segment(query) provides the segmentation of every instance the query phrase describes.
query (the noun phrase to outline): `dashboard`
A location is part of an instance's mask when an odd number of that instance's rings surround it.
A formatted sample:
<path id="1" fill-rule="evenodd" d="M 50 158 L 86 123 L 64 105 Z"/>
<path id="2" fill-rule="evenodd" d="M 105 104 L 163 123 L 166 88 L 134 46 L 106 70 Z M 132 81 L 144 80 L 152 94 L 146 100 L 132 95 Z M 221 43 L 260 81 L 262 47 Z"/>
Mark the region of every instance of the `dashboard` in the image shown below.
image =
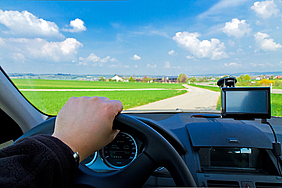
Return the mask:
<path id="1" fill-rule="evenodd" d="M 197 184 L 202 187 L 282 187 L 281 164 L 282 160 L 281 156 L 278 157 L 273 154 L 273 149 L 274 135 L 269 125 L 262 123 L 258 120 L 250 121 L 235 120 L 230 118 L 221 118 L 219 114 L 171 113 L 124 113 L 134 117 L 146 123 L 155 129 L 165 137 L 177 150 L 181 155 Z M 141 141 L 137 139 L 135 135 L 131 135 L 125 132 L 120 132 L 114 141 L 104 148 L 83 161 L 81 164 L 94 171 L 99 172 L 104 172 L 117 171 L 129 165 L 142 151 L 144 147 Z M 169 173 L 165 168 L 159 166 L 147 181 L 144 187 L 152 187 L 175 186 L 174 182 Z M 282 139 L 282 119 L 277 117 L 272 117 L 269 121 L 272 125 L 276 133 L 278 141 Z"/>

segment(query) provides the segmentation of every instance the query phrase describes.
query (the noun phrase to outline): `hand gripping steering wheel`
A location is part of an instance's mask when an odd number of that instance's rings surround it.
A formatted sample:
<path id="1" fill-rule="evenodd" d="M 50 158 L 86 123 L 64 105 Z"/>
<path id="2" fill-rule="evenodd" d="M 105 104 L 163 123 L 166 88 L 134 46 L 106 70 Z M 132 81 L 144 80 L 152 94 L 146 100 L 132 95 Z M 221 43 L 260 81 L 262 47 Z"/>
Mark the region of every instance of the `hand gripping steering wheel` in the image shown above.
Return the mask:
<path id="1" fill-rule="evenodd" d="M 144 149 L 134 161 L 124 168 L 110 173 L 99 173 L 93 171 L 80 163 L 77 176 L 75 183 L 78 184 L 87 185 L 91 187 L 113 187 L 117 188 L 136 187 L 142 187 L 157 167 L 164 167 L 168 169 L 177 187 L 196 187 L 196 184 L 187 166 L 181 157 L 171 144 L 160 134 L 148 125 L 132 117 L 122 114 L 116 116 L 114 123 L 114 128 L 127 132 L 142 141 L 144 145 Z M 38 134 L 52 134 L 55 126 L 55 118 L 53 118 L 35 127 L 20 137 L 22 138 Z"/>

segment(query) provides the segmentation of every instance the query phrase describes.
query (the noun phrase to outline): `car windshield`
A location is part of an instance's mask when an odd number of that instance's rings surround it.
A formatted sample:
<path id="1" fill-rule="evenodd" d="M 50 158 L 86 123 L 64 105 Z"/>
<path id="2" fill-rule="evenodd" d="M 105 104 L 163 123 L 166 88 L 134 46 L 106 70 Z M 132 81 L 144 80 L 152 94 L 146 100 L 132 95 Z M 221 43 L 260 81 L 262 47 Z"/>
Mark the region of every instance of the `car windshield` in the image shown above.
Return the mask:
<path id="1" fill-rule="evenodd" d="M 0 56 L 1 66 L 15 84 L 27 99 L 41 111 L 50 115 L 56 115 L 64 104 L 70 97 L 89 96 L 104 96 L 114 100 L 120 100 L 124 106 L 124 110 L 138 111 L 142 110 L 191 111 L 215 112 L 221 109 L 220 90 L 217 84 L 218 79 L 227 76 L 237 77 L 236 87 L 255 86 L 265 86 L 271 88 L 271 112 L 273 116 L 282 116 L 282 97 L 282 62 L 281 58 L 282 44 L 281 32 L 282 2 L 278 0 L 255 1 L 249 0 L 215 0 L 211 1 L 197 0 L 154 1 L 150 0 L 102 1 L 46 1 L 37 0 L 27 1 L 8 1 L 0 1 Z"/>

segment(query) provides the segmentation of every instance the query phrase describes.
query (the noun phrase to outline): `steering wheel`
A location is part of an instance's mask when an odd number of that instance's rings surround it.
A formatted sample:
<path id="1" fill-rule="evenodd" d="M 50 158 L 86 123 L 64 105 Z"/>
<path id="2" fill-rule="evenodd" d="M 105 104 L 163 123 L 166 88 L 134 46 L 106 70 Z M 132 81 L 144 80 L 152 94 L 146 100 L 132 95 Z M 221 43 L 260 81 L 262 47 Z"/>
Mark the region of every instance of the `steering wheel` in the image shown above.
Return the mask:
<path id="1" fill-rule="evenodd" d="M 157 167 L 164 167 L 168 169 L 177 187 L 196 187 L 196 184 L 187 166 L 181 157 L 171 144 L 160 134 L 148 125 L 132 117 L 122 114 L 116 116 L 114 123 L 114 128 L 127 132 L 142 141 L 144 145 L 144 149 L 134 161 L 124 168 L 110 173 L 99 173 L 93 171 L 81 164 L 79 165 L 77 177 L 75 183 L 78 184 L 87 185 L 91 187 L 114 187 L 118 188 L 133 187 L 142 187 Z M 21 138 L 28 137 L 37 134 L 53 134 L 55 123 L 55 118 L 53 118 L 35 127 L 20 137 Z"/>

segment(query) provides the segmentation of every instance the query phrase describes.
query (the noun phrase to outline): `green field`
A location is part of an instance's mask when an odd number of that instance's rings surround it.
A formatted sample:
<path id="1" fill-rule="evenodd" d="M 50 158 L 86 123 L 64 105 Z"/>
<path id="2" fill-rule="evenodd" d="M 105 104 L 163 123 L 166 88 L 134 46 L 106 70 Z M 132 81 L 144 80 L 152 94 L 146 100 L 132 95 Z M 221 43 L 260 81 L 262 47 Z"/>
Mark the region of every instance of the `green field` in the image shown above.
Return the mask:
<path id="1" fill-rule="evenodd" d="M 282 94 L 273 94 L 272 92 L 271 97 L 271 115 L 274 116 L 282 116 Z M 211 90 L 213 91 L 220 92 L 220 91 L 219 87 L 206 86 L 191 84 L 189 85 L 193 86 L 198 87 Z M 217 104 L 217 110 L 221 110 L 221 97 L 220 97 Z"/>
<path id="2" fill-rule="evenodd" d="M 220 92 L 220 88 L 218 87 L 209 86 L 199 85 L 193 84 L 189 84 L 189 85 L 202 88 L 204 89 L 208 89 L 213 91 Z"/>
<path id="3" fill-rule="evenodd" d="M 87 91 L 66 91 L 68 92 L 62 91 L 23 91 L 24 96 L 39 109 L 47 114 L 52 115 L 56 115 L 68 99 L 73 96 L 77 97 L 84 96 L 101 96 L 110 98 L 112 100 L 120 100 L 123 104 L 125 110 L 136 106 L 139 106 L 167 98 L 186 93 L 186 90 L 159 90 L 155 91 L 103 91 L 99 92 L 93 91 L 95 92 Z"/>
<path id="4" fill-rule="evenodd" d="M 53 80 L 33 79 L 12 79 L 12 80 L 19 89 L 136 89 L 153 88 L 174 89 L 180 89 L 184 88 L 181 84 L 177 84 L 157 83 L 145 83 L 139 82 L 138 83 L 132 82 L 116 82 L 94 81 L 88 81 L 66 80 Z"/>
<path id="5" fill-rule="evenodd" d="M 65 80 L 53 80 L 31 79 L 26 80 L 24 79 L 13 79 L 13 81 L 18 88 L 23 89 L 135 89 L 158 88 L 166 89 L 167 90 L 145 91 L 147 90 L 141 91 L 22 91 L 23 94 L 39 109 L 47 114 L 56 115 L 63 105 L 70 97 L 91 96 L 104 96 L 114 100 L 119 100 L 123 103 L 125 111 L 126 110 L 136 106 L 139 106 L 153 102 L 167 98 L 186 93 L 186 90 L 176 90 L 185 88 L 180 84 L 147 83 L 136 83 L 128 82 L 130 83 L 116 82 L 104 82 Z M 282 116 L 282 95 L 278 94 L 271 94 L 272 116 Z M 190 84 L 194 86 L 212 90 L 218 92 L 221 90 L 217 87 L 205 86 Z M 217 110 L 220 110 L 221 104 L 220 97 L 217 104 Z"/>
<path id="6" fill-rule="evenodd" d="M 280 94 L 271 94 L 271 112 L 272 116 L 282 116 L 282 95 Z"/>
<path id="7" fill-rule="evenodd" d="M 126 110 L 133 107 L 139 106 L 160 100 L 178 95 L 183 94 L 187 92 L 186 90 L 177 90 L 185 88 L 180 84 L 153 83 L 115 82 L 91 81 L 61 80 L 54 80 L 32 79 L 14 79 L 12 80 L 19 89 L 87 89 L 143 89 L 152 88 L 163 89 L 165 90 L 131 91 L 64 91 L 22 91 L 25 97 L 40 110 L 47 114 L 56 115 L 65 103 L 70 97 L 91 96 L 102 96 L 110 98 L 112 100 L 119 100 L 123 103 L 125 111 Z"/>

